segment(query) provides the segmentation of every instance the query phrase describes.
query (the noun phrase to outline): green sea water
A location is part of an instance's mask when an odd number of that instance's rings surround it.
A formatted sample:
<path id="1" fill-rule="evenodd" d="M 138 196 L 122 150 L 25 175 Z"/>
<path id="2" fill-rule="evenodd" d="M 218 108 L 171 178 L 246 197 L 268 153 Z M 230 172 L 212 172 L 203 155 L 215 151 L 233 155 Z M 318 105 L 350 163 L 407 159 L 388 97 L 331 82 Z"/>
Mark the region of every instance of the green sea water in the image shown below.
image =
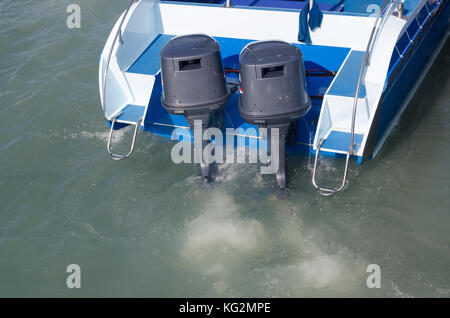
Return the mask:
<path id="1" fill-rule="evenodd" d="M 147 133 L 139 134 L 135 154 L 128 160 L 114 162 L 106 156 L 107 128 L 101 110 L 98 88 L 98 59 L 109 32 L 128 2 L 116 0 L 31 0 L 0 2 L 0 297 L 41 297 L 243 297 L 357 296 L 372 297 L 450 297 L 450 80 L 450 48 L 445 47 L 378 156 L 360 167 L 351 164 L 347 189 L 333 198 L 321 197 L 311 186 L 312 158 L 291 156 L 288 162 L 289 189 L 280 191 L 273 176 L 261 176 L 258 165 L 221 165 L 216 168 L 214 182 L 204 185 L 194 165 L 174 165 L 170 159 L 171 144 Z M 343 160 L 326 158 L 321 172 L 323 182 L 337 184 L 341 177 Z M 66 8 L 72 2 L 81 5 L 81 29 L 68 29 Z M 81 269 L 81 289 L 69 289 L 66 285 L 68 264 L 78 264 Z M 381 270 L 381 289 L 369 289 L 366 284 L 368 264 L 378 264 Z M 126 128 L 114 140 L 123 150 L 128 146 L 131 130 Z"/>

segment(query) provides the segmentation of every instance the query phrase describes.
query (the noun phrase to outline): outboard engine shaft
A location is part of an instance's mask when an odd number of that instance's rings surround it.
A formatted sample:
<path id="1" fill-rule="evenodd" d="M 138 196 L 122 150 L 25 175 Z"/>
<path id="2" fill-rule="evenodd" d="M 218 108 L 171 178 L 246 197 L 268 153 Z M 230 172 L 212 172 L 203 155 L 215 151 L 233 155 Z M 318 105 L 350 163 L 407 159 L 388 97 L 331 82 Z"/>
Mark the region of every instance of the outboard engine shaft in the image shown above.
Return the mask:
<path id="1" fill-rule="evenodd" d="M 276 174 L 277 182 L 281 188 L 286 188 L 285 163 L 285 140 L 292 122 L 304 116 L 310 110 L 311 102 L 306 90 L 306 79 L 302 53 L 298 48 L 288 43 L 280 41 L 259 41 L 248 44 L 242 51 L 239 58 L 240 63 L 241 91 L 239 102 L 239 111 L 243 119 L 252 124 L 267 128 L 268 146 L 269 152 L 271 148 L 270 138 L 272 129 L 279 129 L 279 165 Z"/>
<path id="2" fill-rule="evenodd" d="M 184 115 L 193 131 L 195 122 L 201 121 L 201 129 L 200 139 L 203 135 L 203 130 L 207 128 L 211 117 L 211 113 L 223 109 L 230 96 L 230 91 L 226 85 L 219 44 L 212 38 L 206 35 L 197 34 L 175 37 L 164 46 L 160 53 L 161 61 L 161 69 L 163 86 L 162 105 L 169 113 Z M 209 164 L 205 162 L 201 153 L 197 153 L 202 158 L 201 167 L 202 178 L 209 180 Z M 206 142 L 201 140 L 202 148 L 194 147 L 195 151 L 202 152 Z M 194 141 L 195 146 L 199 141 Z"/>

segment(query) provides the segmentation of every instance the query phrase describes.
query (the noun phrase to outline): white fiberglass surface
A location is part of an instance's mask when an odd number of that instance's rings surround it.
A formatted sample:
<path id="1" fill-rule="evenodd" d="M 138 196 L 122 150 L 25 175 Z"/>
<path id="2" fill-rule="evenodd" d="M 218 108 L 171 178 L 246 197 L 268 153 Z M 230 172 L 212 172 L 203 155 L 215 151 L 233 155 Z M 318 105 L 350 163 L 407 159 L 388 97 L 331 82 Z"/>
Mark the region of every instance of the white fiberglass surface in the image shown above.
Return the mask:
<path id="1" fill-rule="evenodd" d="M 188 5 L 163 3 L 159 4 L 165 34 L 175 34 L 206 33 L 212 36 L 252 39 L 259 40 L 276 39 L 291 42 L 297 42 L 299 22 L 299 13 L 294 11 L 249 9 L 239 8 L 224 9 L 220 7 Z M 367 44 L 374 21 L 372 17 L 329 14 L 325 13 L 321 28 L 311 32 L 312 44 L 321 45 L 347 47 L 359 50 L 364 50 Z"/>

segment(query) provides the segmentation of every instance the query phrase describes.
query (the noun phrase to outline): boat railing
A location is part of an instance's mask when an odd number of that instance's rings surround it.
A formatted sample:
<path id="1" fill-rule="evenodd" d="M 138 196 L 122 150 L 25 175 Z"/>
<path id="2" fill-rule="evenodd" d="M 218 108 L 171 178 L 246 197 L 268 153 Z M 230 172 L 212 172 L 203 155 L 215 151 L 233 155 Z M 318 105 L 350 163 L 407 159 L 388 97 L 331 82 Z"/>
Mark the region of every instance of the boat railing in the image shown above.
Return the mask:
<path id="1" fill-rule="evenodd" d="M 121 20 L 112 42 L 107 56 L 106 61 L 105 67 L 103 75 L 102 100 L 102 107 L 105 117 L 107 117 L 106 114 L 106 88 L 107 76 L 112 55 L 113 52 L 117 42 L 121 44 L 125 43 L 124 42 L 122 36 L 122 27 L 130 11 L 133 4 L 140 0 L 131 0 L 130 4 L 124 14 Z"/>
<path id="2" fill-rule="evenodd" d="M 394 4 L 399 0 L 385 0 L 378 13 L 373 26 L 368 42 L 363 61 L 360 70 L 354 98 L 352 115 L 351 126 L 351 133 L 349 149 L 346 155 L 346 159 L 343 179 L 341 185 L 335 189 L 324 188 L 317 185 L 316 178 L 317 165 L 320 152 L 320 150 L 326 138 L 322 137 L 317 145 L 315 157 L 312 181 L 313 185 L 321 195 L 327 196 L 331 196 L 343 190 L 346 185 L 349 161 L 350 156 L 355 155 L 355 141 L 354 141 L 356 117 L 359 95 L 362 82 L 368 66 L 369 66 L 375 44 L 381 34 L 381 30 L 388 17 L 391 15 L 394 8 Z"/>
<path id="3" fill-rule="evenodd" d="M 374 25 L 376 30 L 375 30 L 371 40 L 368 45 L 368 55 L 367 60 L 365 66 L 369 66 L 370 64 L 372 54 L 375 44 L 379 37 L 381 31 L 389 16 L 391 16 L 397 7 L 395 4 L 404 4 L 398 0 L 385 0 L 385 2 L 380 10 L 379 15 L 378 13 L 377 19 Z"/>
<path id="4" fill-rule="evenodd" d="M 140 0 L 131 0 L 130 4 L 127 9 L 123 15 L 110 47 L 106 60 L 106 63 L 103 75 L 102 100 L 102 108 L 105 116 L 108 121 L 106 111 L 106 88 L 107 76 L 112 55 L 117 43 L 123 44 L 124 42 L 122 36 L 122 27 L 130 11 L 133 4 Z M 122 113 L 120 110 L 110 121 L 110 132 L 109 137 L 107 143 L 107 149 L 108 153 L 113 160 L 121 160 L 129 157 L 133 153 L 135 145 L 138 128 L 142 120 L 142 117 L 137 120 L 134 131 L 130 151 L 126 154 L 116 154 L 111 151 L 111 141 L 113 136 L 113 132 L 115 128 L 115 124 L 117 120 Z"/>

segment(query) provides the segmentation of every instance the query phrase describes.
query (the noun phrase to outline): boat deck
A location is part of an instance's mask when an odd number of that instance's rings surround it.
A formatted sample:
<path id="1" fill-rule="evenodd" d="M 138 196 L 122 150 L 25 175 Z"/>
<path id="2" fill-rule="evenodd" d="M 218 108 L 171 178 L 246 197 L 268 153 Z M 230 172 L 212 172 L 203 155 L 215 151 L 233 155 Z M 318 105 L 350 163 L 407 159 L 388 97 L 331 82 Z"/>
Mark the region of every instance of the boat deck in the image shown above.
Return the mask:
<path id="1" fill-rule="evenodd" d="M 333 95 L 353 98 L 356 93 L 356 89 L 358 82 L 358 78 L 361 66 L 364 58 L 365 52 L 361 51 L 352 51 L 349 55 L 340 72 L 336 81 L 334 85 L 330 87 L 328 94 Z M 362 98 L 366 96 L 365 86 L 362 84 L 359 93 L 359 98 Z"/>
<path id="2" fill-rule="evenodd" d="M 307 76 L 307 88 L 312 100 L 312 106 L 310 112 L 302 119 L 297 122 L 297 129 L 295 137 L 295 144 L 306 151 L 309 151 L 311 140 L 315 131 L 325 93 L 329 90 L 335 95 L 342 96 L 351 96 L 354 92 L 356 85 L 351 79 L 357 78 L 363 55 L 360 51 L 353 51 L 349 48 L 314 45 L 307 45 L 299 43 L 292 43 L 302 51 L 306 71 L 313 71 L 323 70 L 335 72 L 341 71 L 337 77 L 331 76 Z M 160 34 L 155 39 L 126 72 L 130 73 L 155 76 L 155 82 L 147 111 L 144 120 L 144 129 L 165 137 L 170 137 L 175 128 L 189 128 L 184 116 L 170 114 L 165 111 L 160 102 L 162 89 L 161 83 L 159 54 L 162 48 L 175 35 Z M 239 69 L 239 55 L 243 48 L 254 40 L 219 37 L 215 37 L 221 48 L 221 52 L 225 69 Z M 245 130 L 250 127 L 257 128 L 245 122 L 240 116 L 238 110 L 239 93 L 235 91 L 224 110 L 223 120 L 223 128 L 229 128 Z M 131 105 L 125 108 L 121 118 L 136 117 L 136 112 L 143 114 L 142 108 L 137 109 Z M 229 73 L 227 77 L 228 81 L 234 82 L 238 81 L 236 73 Z M 255 129 L 255 134 L 251 136 L 251 131 L 243 132 L 246 136 L 259 138 Z M 184 136 L 188 132 L 180 132 Z M 365 94 L 364 89 L 360 94 Z"/>
<path id="3" fill-rule="evenodd" d="M 347 57 L 350 51 L 349 48 L 314 45 L 309 45 L 294 43 L 301 51 L 303 55 L 306 70 L 323 70 L 337 72 Z M 173 35 L 160 34 L 146 50 L 126 72 L 149 75 L 156 75 L 160 69 L 160 62 L 158 58 L 160 51 L 164 45 L 174 37 Z M 243 48 L 255 40 L 229 38 L 219 37 L 215 37 L 221 48 L 221 52 L 225 68 L 239 69 L 239 55 Z M 322 96 L 326 91 L 330 85 L 333 77 L 307 77 L 308 89 L 308 93 L 312 96 Z M 355 64 L 361 64 L 361 61 L 355 61 Z"/>

